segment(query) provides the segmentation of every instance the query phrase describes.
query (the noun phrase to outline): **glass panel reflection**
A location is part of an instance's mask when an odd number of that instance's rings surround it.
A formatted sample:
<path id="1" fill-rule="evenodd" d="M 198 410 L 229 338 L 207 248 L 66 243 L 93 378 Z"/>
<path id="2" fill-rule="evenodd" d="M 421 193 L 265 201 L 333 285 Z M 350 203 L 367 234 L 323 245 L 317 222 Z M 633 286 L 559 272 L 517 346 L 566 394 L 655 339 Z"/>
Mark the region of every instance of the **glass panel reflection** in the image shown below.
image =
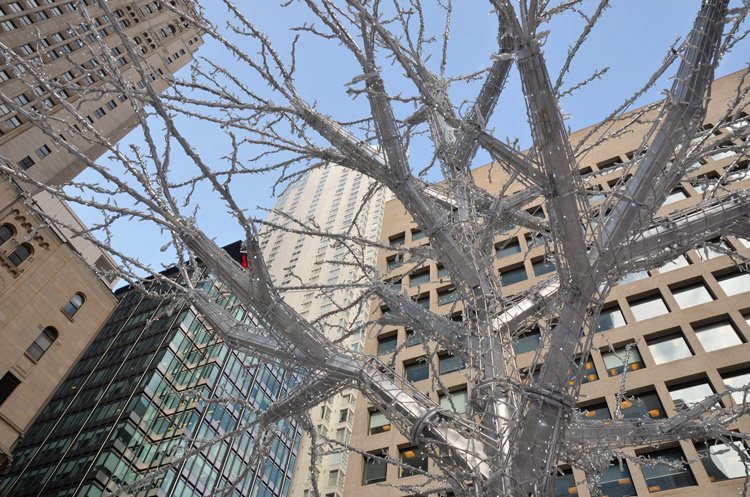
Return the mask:
<path id="1" fill-rule="evenodd" d="M 692 353 L 682 334 L 676 333 L 652 340 L 647 342 L 649 350 L 656 364 L 661 364 L 683 358 L 690 357 Z"/>

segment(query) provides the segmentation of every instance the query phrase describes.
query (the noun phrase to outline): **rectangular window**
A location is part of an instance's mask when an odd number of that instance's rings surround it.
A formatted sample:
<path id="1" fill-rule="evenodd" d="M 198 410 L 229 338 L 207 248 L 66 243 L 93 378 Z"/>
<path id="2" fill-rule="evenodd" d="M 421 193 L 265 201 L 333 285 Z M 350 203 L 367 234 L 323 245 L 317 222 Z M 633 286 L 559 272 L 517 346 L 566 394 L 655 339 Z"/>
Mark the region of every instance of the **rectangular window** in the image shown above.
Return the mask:
<path id="1" fill-rule="evenodd" d="M 420 448 L 408 448 L 400 451 L 400 462 L 407 465 L 410 467 L 399 467 L 399 478 L 407 477 L 420 474 L 428 470 L 428 462 L 426 454 Z"/>
<path id="2" fill-rule="evenodd" d="M 339 420 L 340 424 L 342 422 L 348 422 L 350 419 L 351 414 L 351 410 L 347 408 L 340 411 Z"/>
<path id="3" fill-rule="evenodd" d="M 25 170 L 29 168 L 35 164 L 33 160 L 29 155 L 18 161 L 19 166 L 20 166 Z"/>
<path id="4" fill-rule="evenodd" d="M 670 192 L 663 204 L 666 205 L 677 202 L 684 199 L 688 198 L 688 195 L 682 187 L 677 187 Z"/>
<path id="5" fill-rule="evenodd" d="M 387 417 L 382 412 L 378 411 L 370 411 L 369 429 L 368 434 L 371 435 L 377 434 L 390 431 L 391 427 L 391 424 Z"/>
<path id="6" fill-rule="evenodd" d="M 438 305 L 445 305 L 453 303 L 457 300 L 457 293 L 455 287 L 451 287 L 444 290 L 439 291 L 437 295 L 438 299 Z"/>
<path id="7" fill-rule="evenodd" d="M 418 229 L 411 231 L 412 237 L 412 241 L 414 241 L 425 238 L 426 236 L 424 232 Z"/>
<path id="8" fill-rule="evenodd" d="M 608 376 L 615 376 L 620 374 L 625 370 L 626 366 L 629 371 L 639 370 L 645 367 L 644 363 L 636 346 L 634 345 L 628 349 L 621 347 L 611 351 L 602 352 L 602 357 L 607 369 Z M 627 357 L 627 366 L 626 363 L 626 355 Z"/>
<path id="9" fill-rule="evenodd" d="M 696 335 L 704 349 L 708 352 L 725 348 L 741 344 L 742 341 L 729 320 L 724 320 L 719 322 L 697 327 L 693 327 Z"/>
<path id="10" fill-rule="evenodd" d="M 598 380 L 598 374 L 592 361 L 588 360 L 581 365 L 581 361 L 580 358 L 575 360 L 572 368 L 569 370 L 568 381 L 570 385 L 574 385 L 579 374 L 580 368 L 583 367 L 583 370 L 581 374 L 581 383 L 584 384 L 589 382 Z"/>
<path id="11" fill-rule="evenodd" d="M 468 399 L 468 394 L 466 389 L 451 392 L 448 394 L 439 394 L 439 400 L 441 408 L 461 414 L 465 413 Z"/>
<path id="12" fill-rule="evenodd" d="M 661 296 L 657 294 L 652 296 L 641 299 L 635 301 L 629 302 L 631 309 L 636 321 L 641 321 L 662 315 L 667 314 L 669 310 Z"/>
<path id="13" fill-rule="evenodd" d="M 16 29 L 16 27 L 14 23 L 10 20 L 6 20 L 1 22 L 0 21 L 0 26 L 6 31 L 11 31 Z"/>
<path id="14" fill-rule="evenodd" d="M 362 484 L 367 485 L 382 482 L 386 480 L 387 470 L 387 464 L 381 461 L 364 455 L 363 481 Z"/>
<path id="15" fill-rule="evenodd" d="M 424 380 L 428 379 L 429 375 L 429 368 L 428 363 L 424 361 L 420 361 L 409 364 L 404 366 L 405 374 L 405 378 L 409 381 L 415 382 Z"/>
<path id="16" fill-rule="evenodd" d="M 750 291 L 750 274 L 746 273 L 738 272 L 719 276 L 716 278 L 723 291 L 729 296 L 736 295 L 745 292 Z"/>
<path id="17" fill-rule="evenodd" d="M 106 105 L 109 110 L 112 110 L 118 106 L 114 100 L 111 100 L 107 102 Z"/>
<path id="18" fill-rule="evenodd" d="M 722 374 L 722 379 L 727 386 L 733 388 L 740 388 L 750 386 L 750 369 L 745 369 L 743 370 L 730 372 L 728 373 Z M 743 392 L 733 392 L 731 395 L 735 402 L 739 404 L 750 401 L 750 395 L 747 395 Z"/>
<path id="19" fill-rule="evenodd" d="M 526 271 L 523 265 L 513 268 L 501 269 L 500 273 L 501 275 L 501 282 L 503 286 L 511 285 L 512 284 L 527 280 L 528 278 Z"/>
<path id="20" fill-rule="evenodd" d="M 18 385 L 20 385 L 21 381 L 8 371 L 0 380 L 0 406 L 9 398 Z"/>
<path id="21" fill-rule="evenodd" d="M 626 325 L 627 324 L 621 311 L 619 306 L 613 306 L 601 311 L 599 317 L 599 324 L 595 331 L 596 333 Z"/>
<path id="22" fill-rule="evenodd" d="M 689 264 L 688 260 L 682 254 L 676 258 L 660 267 L 659 269 L 660 273 L 665 273 L 677 269 L 688 266 Z"/>
<path id="23" fill-rule="evenodd" d="M 535 276 L 541 276 L 549 273 L 555 271 L 556 267 L 554 261 L 549 261 L 544 259 L 539 261 L 533 262 L 532 265 L 534 272 Z"/>
<path id="24" fill-rule="evenodd" d="M 656 392 L 649 392 L 633 396 L 632 400 L 624 400 L 621 404 L 621 411 L 624 418 L 639 418 L 646 417 L 656 419 L 667 417 Z"/>
<path id="25" fill-rule="evenodd" d="M 461 360 L 453 355 L 443 355 L 439 357 L 439 374 L 445 374 L 465 369 L 466 365 L 465 361 Z"/>
<path id="26" fill-rule="evenodd" d="M 712 301 L 713 299 L 711 295 L 702 283 L 696 284 L 672 290 L 673 295 L 679 306 L 679 307 L 683 309 Z"/>
<path id="27" fill-rule="evenodd" d="M 571 469 L 564 469 L 561 474 L 558 470 L 555 480 L 555 497 L 567 497 L 578 494 L 577 484 L 573 473 Z"/>
<path id="28" fill-rule="evenodd" d="M 94 115 L 98 118 L 100 118 L 104 117 L 105 114 L 106 116 L 106 112 L 100 107 L 94 111 Z"/>
<path id="29" fill-rule="evenodd" d="M 498 259 L 513 255 L 521 252 L 521 248 L 518 240 L 514 238 L 500 243 L 496 245 L 496 255 Z"/>
<path id="30" fill-rule="evenodd" d="M 430 275 L 429 270 L 418 273 L 412 274 L 410 277 L 410 287 L 426 284 L 430 281 Z"/>
<path id="31" fill-rule="evenodd" d="M 47 145 L 42 146 L 36 150 L 36 153 L 39 157 L 41 159 L 51 154 L 51 150 L 50 149 Z"/>
<path id="32" fill-rule="evenodd" d="M 341 474 L 340 470 L 336 469 L 329 472 L 328 485 L 330 487 L 339 485 L 339 481 L 341 478 Z"/>
<path id="33" fill-rule="evenodd" d="M 417 345 L 423 342 L 421 334 L 416 334 L 414 330 L 408 328 L 404 331 L 406 331 L 406 346 L 409 347 Z"/>
<path id="34" fill-rule="evenodd" d="M 397 348 L 398 344 L 397 335 L 393 335 L 386 337 L 378 337 L 378 343 L 377 354 L 379 355 L 393 352 Z"/>
<path id="35" fill-rule="evenodd" d="M 687 486 L 695 485 L 696 482 L 687 464 L 684 464 L 681 468 L 677 469 L 673 467 L 664 465 L 646 466 L 641 467 L 649 492 L 655 492 Z M 678 463 L 685 460 L 684 454 L 680 448 L 677 447 L 650 453 L 648 455 L 652 460 L 656 460 L 660 459 L 669 463 Z"/>
<path id="36" fill-rule="evenodd" d="M 613 461 L 610 465 L 608 469 L 601 474 L 598 485 L 602 495 L 606 495 L 610 497 L 618 497 L 633 496 L 637 495 L 636 491 L 633 485 L 630 473 L 627 464 L 624 462 Z"/>
<path id="37" fill-rule="evenodd" d="M 609 409 L 605 401 L 601 403 L 595 404 L 583 407 L 580 408 L 585 418 L 591 420 L 595 419 L 604 420 L 612 419 Z"/>
<path id="38" fill-rule="evenodd" d="M 695 443 L 695 447 L 701 459 L 703 466 L 712 482 L 745 477 L 745 468 L 741 458 L 736 449 L 726 444 L 716 441 L 709 443 Z M 746 458 L 747 456 L 747 451 L 742 449 Z M 737 442 L 736 447 L 741 446 L 741 442 Z"/>
<path id="39" fill-rule="evenodd" d="M 671 397 L 675 405 L 676 410 L 686 410 L 715 393 L 707 380 L 703 379 L 668 387 Z"/>
<path id="40" fill-rule="evenodd" d="M 692 356 L 692 353 L 684 337 L 681 333 L 676 333 L 647 341 L 648 348 L 656 364 L 662 364 L 684 358 Z"/>
<path id="41" fill-rule="evenodd" d="M 0 82 L 4 82 L 9 80 L 11 78 L 5 70 L 0 70 Z"/>
<path id="42" fill-rule="evenodd" d="M 539 330 L 533 330 L 522 334 L 518 337 L 513 345 L 514 350 L 516 354 L 520 354 L 536 350 L 541 342 L 541 334 Z"/>

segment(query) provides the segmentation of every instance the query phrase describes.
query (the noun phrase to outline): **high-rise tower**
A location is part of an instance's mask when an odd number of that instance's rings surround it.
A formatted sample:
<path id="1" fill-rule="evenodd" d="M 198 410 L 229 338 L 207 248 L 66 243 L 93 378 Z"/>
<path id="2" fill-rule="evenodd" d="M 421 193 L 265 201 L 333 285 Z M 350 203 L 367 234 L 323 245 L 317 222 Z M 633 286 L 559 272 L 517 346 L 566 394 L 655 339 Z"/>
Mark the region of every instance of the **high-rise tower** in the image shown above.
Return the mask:
<path id="1" fill-rule="evenodd" d="M 113 14 L 108 14 L 98 1 L 84 0 L 85 13 L 78 10 L 78 2 L 71 0 L 19 0 L 0 3 L 0 42 L 18 58 L 7 57 L 0 69 L 0 93 L 30 114 L 26 117 L 0 102 L 0 155 L 18 163 L 35 179 L 50 184 L 65 184 L 86 167 L 72 155 L 57 148 L 49 136 L 29 121 L 37 113 L 46 113 L 49 123 L 64 122 L 67 127 L 77 122 L 63 106 L 63 100 L 75 107 L 83 120 L 88 121 L 95 130 L 114 144 L 136 126 L 136 115 L 132 104 L 117 89 L 118 81 L 107 67 L 113 62 L 133 88 L 144 88 L 143 78 L 147 78 L 158 92 L 168 88 L 166 76 L 186 65 L 202 42 L 198 30 L 158 1 L 107 0 L 106 5 Z M 85 123 L 73 127 L 71 132 L 61 132 L 61 136 L 89 158 L 98 158 L 105 150 L 88 138 Z M 148 73 L 140 76 L 119 36 L 118 29 L 131 39 Z M 48 92 L 36 79 L 39 73 L 44 74 L 53 88 L 56 82 L 68 88 Z M 178 9 L 189 10 L 192 4 L 187 0 L 171 0 L 170 5 Z M 102 60 L 100 44 L 108 48 L 113 60 Z M 35 67 L 35 71 L 26 71 L 19 58 Z"/>
<path id="2" fill-rule="evenodd" d="M 363 327 L 369 312 L 369 300 L 353 305 L 360 294 L 355 285 L 363 276 L 357 268 L 346 263 L 354 256 L 374 267 L 377 249 L 371 247 L 351 254 L 346 246 L 328 238 L 294 233 L 282 230 L 301 228 L 295 220 L 305 223 L 308 230 L 342 234 L 348 233 L 375 241 L 379 238 L 383 207 L 387 193 L 384 189 L 372 189 L 372 180 L 360 174 L 335 165 L 327 165 L 309 172 L 289 185 L 280 196 L 267 221 L 282 229 L 268 230 L 261 238 L 263 253 L 276 284 L 281 287 L 285 301 L 295 307 L 307 320 L 322 319 L 331 324 L 324 328 L 331 331 L 328 338 L 351 350 L 360 350 L 363 344 Z M 289 493 L 291 497 L 312 496 L 311 462 L 316 469 L 319 494 L 330 497 L 342 495 L 348 457 L 345 451 L 328 454 L 312 462 L 310 452 L 311 438 L 303 433 Z M 356 391 L 346 390 L 334 396 L 312 410 L 311 415 L 317 435 L 340 441 L 349 441 L 356 397 Z M 330 317 L 325 316 L 341 309 L 347 309 Z M 324 289 L 322 294 L 316 287 Z"/>
<path id="3" fill-rule="evenodd" d="M 258 427 L 245 431 L 240 428 L 255 419 L 256 413 L 281 396 L 295 382 L 293 375 L 229 349 L 198 317 L 189 305 L 178 303 L 169 298 L 151 298 L 128 286 L 117 291 L 117 308 L 14 452 L 14 463 L 0 479 L 0 494 L 7 496 L 98 496 L 119 486 L 142 482 L 128 494 L 135 496 L 169 496 L 208 495 L 236 484 L 233 495 L 244 497 L 260 495 L 279 497 L 287 493 L 299 429 L 293 423 L 279 422 L 270 433 L 259 433 Z M 236 317 L 250 323 L 253 318 L 229 295 L 222 302 Z M 261 438 L 271 446 L 270 458 L 254 458 L 253 449 Z M 202 287 L 213 296 L 222 293 L 222 284 L 209 279 Z M 203 440 L 219 439 L 212 447 L 194 455 L 188 455 Z M 237 260 L 241 260 L 239 241 L 224 248 Z M 161 470 L 152 480 L 143 480 L 150 472 Z M 177 270 L 167 270 L 165 276 L 178 278 Z M 146 287 L 156 292 L 158 284 L 146 282 Z M 206 399 L 225 399 L 217 403 Z M 241 433 L 227 437 L 236 429 Z"/>

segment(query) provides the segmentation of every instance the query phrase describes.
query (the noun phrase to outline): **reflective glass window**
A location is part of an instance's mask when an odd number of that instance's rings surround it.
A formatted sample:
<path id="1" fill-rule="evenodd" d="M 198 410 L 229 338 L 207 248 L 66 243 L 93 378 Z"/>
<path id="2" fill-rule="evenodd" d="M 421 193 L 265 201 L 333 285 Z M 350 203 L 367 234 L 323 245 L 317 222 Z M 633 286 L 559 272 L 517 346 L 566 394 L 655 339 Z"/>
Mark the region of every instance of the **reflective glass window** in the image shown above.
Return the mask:
<path id="1" fill-rule="evenodd" d="M 697 484 L 687 464 L 678 469 L 664 465 L 656 465 L 651 467 L 645 466 L 641 466 L 642 472 L 646 482 L 649 492 L 655 492 Z M 653 460 L 663 460 L 669 463 L 673 463 L 681 461 L 686 461 L 681 449 L 676 447 L 647 454 Z"/>
<path id="2" fill-rule="evenodd" d="M 692 353 L 685 339 L 681 333 L 676 333 L 654 339 L 647 342 L 649 350 L 656 364 L 661 364 L 692 356 Z"/>
<path id="3" fill-rule="evenodd" d="M 441 407 L 446 410 L 461 413 L 465 413 L 468 398 L 467 389 L 453 391 L 448 394 L 440 394 L 439 398 Z"/>
<path id="4" fill-rule="evenodd" d="M 466 366 L 465 362 L 454 356 L 450 355 L 444 355 L 439 357 L 439 374 L 445 374 L 457 371 L 465 368 Z"/>
<path id="5" fill-rule="evenodd" d="M 379 460 L 366 456 L 364 457 L 363 480 L 362 484 L 365 485 L 372 484 L 385 481 L 387 472 L 387 464 Z"/>
<path id="6" fill-rule="evenodd" d="M 391 427 L 391 424 L 387 417 L 382 412 L 378 411 L 370 411 L 369 430 L 369 435 L 372 435 L 384 432 L 390 431 Z"/>
<path id="7" fill-rule="evenodd" d="M 750 291 L 750 274 L 746 273 L 741 273 L 733 273 L 718 277 L 717 280 L 723 291 L 729 296 L 731 296 Z"/>
<path id="8" fill-rule="evenodd" d="M 427 379 L 429 376 L 429 368 L 427 362 L 415 362 L 405 366 L 405 378 L 410 381 L 419 381 Z"/>
<path id="9" fill-rule="evenodd" d="M 520 267 L 501 270 L 501 280 L 502 284 L 506 286 L 523 281 L 527 280 L 528 276 L 524 267 L 520 265 Z"/>
<path id="10" fill-rule="evenodd" d="M 421 474 L 421 471 L 427 472 L 428 468 L 428 460 L 424 450 L 417 448 L 408 448 L 400 451 L 400 462 L 411 467 L 399 467 L 399 478 Z"/>
<path id="11" fill-rule="evenodd" d="M 611 351 L 602 352 L 602 357 L 607 369 L 608 376 L 615 376 L 621 374 L 626 368 L 631 371 L 642 369 L 645 365 L 636 346 L 634 345 L 628 349 L 621 347 Z"/>
<path id="12" fill-rule="evenodd" d="M 514 239 L 499 243 L 496 247 L 496 254 L 498 259 L 522 252 L 519 242 L 514 237 Z"/>
<path id="13" fill-rule="evenodd" d="M 662 273 L 668 272 L 677 269 L 688 266 L 689 263 L 686 257 L 681 255 L 676 258 L 660 267 L 659 270 Z"/>
<path id="14" fill-rule="evenodd" d="M 654 295 L 649 297 L 630 302 L 629 303 L 632 313 L 637 321 L 641 321 L 666 314 L 670 312 L 661 296 L 662 295 Z"/>
<path id="15" fill-rule="evenodd" d="M 558 472 L 556 475 L 555 486 L 555 497 L 567 497 L 578 494 L 576 483 L 572 470 L 568 469 L 562 471 L 562 475 Z"/>
<path id="16" fill-rule="evenodd" d="M 599 324 L 595 331 L 599 332 L 618 327 L 623 326 L 627 324 L 621 311 L 618 305 L 607 309 L 601 310 L 599 318 Z"/>
<path id="17" fill-rule="evenodd" d="M 718 441 L 710 443 L 695 443 L 695 447 L 701 459 L 701 461 L 711 481 L 721 481 L 729 479 L 745 477 L 745 468 L 740 455 L 736 449 Z M 744 451 L 746 458 L 748 451 Z"/>
<path id="18" fill-rule="evenodd" d="M 536 350 L 541 342 L 541 333 L 537 330 L 532 330 L 519 336 L 513 345 L 514 350 L 516 354 L 520 354 Z"/>
<path id="19" fill-rule="evenodd" d="M 386 337 L 378 337 L 378 343 L 377 354 L 384 354 L 392 352 L 396 349 L 398 344 L 397 335 L 393 335 Z"/>
<path id="20" fill-rule="evenodd" d="M 636 395 L 621 402 L 621 411 L 624 418 L 640 418 L 645 417 L 657 419 L 666 417 L 663 407 L 655 391 Z"/>
<path id="21" fill-rule="evenodd" d="M 741 344 L 742 342 L 731 322 L 727 320 L 723 320 L 718 322 L 694 328 L 695 333 L 704 349 L 708 352 L 725 348 Z"/>
<path id="22" fill-rule="evenodd" d="M 703 284 L 697 284 L 680 288 L 672 291 L 674 297 L 679 307 L 683 309 L 712 301 L 713 299 L 711 295 Z"/>
<path id="23" fill-rule="evenodd" d="M 707 380 L 697 380 L 692 382 L 675 385 L 668 388 L 671 397 L 677 410 L 686 410 L 695 405 L 707 397 L 715 393 Z"/>
<path id="24" fill-rule="evenodd" d="M 722 375 L 722 379 L 727 386 L 734 388 L 741 388 L 750 385 L 750 369 L 744 369 L 746 370 L 735 371 L 723 374 Z M 742 392 L 733 392 L 731 395 L 735 402 L 741 405 L 745 400 L 750 401 L 750 394 L 747 395 L 747 399 L 744 398 L 745 394 Z"/>
<path id="25" fill-rule="evenodd" d="M 623 461 L 621 464 L 614 460 L 607 470 L 603 472 L 599 478 L 598 486 L 601 491 L 601 495 L 609 497 L 625 497 L 636 496 L 637 494 L 633 485 L 630 473 L 626 463 Z"/>

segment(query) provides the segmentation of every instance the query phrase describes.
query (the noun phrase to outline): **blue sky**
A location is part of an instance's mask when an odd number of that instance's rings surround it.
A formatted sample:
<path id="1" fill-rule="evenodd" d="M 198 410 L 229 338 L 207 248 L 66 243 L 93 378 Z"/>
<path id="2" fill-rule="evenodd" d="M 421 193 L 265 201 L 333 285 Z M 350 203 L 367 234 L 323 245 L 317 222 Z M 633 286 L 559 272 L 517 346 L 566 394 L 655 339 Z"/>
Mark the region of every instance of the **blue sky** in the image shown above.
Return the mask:
<path id="1" fill-rule="evenodd" d="M 661 63 L 670 45 L 688 32 L 700 3 L 696 0 L 614 0 L 574 63 L 564 87 L 586 78 L 595 70 L 610 66 L 609 73 L 560 103 L 569 127 L 575 130 L 598 122 L 641 86 Z M 361 73 L 349 54 L 339 45 L 306 36 L 297 45 L 296 86 L 303 98 L 340 120 L 353 120 L 366 116 L 365 98 L 353 100 L 345 93 L 345 83 Z M 457 0 L 454 12 L 448 70 L 449 75 L 477 71 L 492 64 L 491 55 L 497 50 L 495 18 L 486 0 Z M 174 252 L 157 250 L 169 238 L 147 223 L 123 220 L 114 226 L 115 248 L 156 266 L 174 260 Z M 247 1 L 246 15 L 273 40 L 277 51 L 288 60 L 288 49 L 294 34 L 289 28 L 303 23 L 302 7 L 296 3 L 283 9 L 267 1 Z M 524 102 L 514 69 L 495 114 L 489 125 L 501 139 L 518 137 L 522 149 L 529 145 Z M 192 200 L 198 211 L 199 224 L 220 243 L 228 243 L 241 237 L 241 230 L 226 216 L 226 208 L 209 189 L 199 189 Z M 561 16 L 542 28 L 551 30 L 543 47 L 552 79 L 556 78 L 569 47 L 583 27 L 582 19 Z M 194 120 L 179 118 L 180 125 L 191 144 L 207 162 L 219 161 L 228 148 L 222 131 Z M 271 208 L 275 200 L 270 188 L 277 175 L 272 173 L 239 180 L 231 185 L 244 207 L 261 219 L 266 216 L 259 208 Z M 206 44 L 198 51 L 199 56 L 232 68 L 246 84 L 269 96 L 266 86 L 214 42 L 206 38 Z M 750 60 L 746 41 L 722 62 L 717 77 L 742 69 Z M 473 98 L 479 83 L 455 86 L 450 90 L 454 105 Z M 415 169 L 421 169 L 420 156 L 429 156 L 428 143 L 415 142 L 410 156 Z M 635 104 L 634 108 L 660 98 L 658 94 L 670 85 L 665 79 Z M 227 20 L 227 11 L 213 6 L 207 11 L 211 20 L 221 24 Z M 397 89 L 391 82 L 401 72 L 384 63 L 383 69 L 389 91 Z M 429 9 L 427 23 L 434 28 L 440 28 L 442 21 L 439 10 Z M 100 217 L 99 213 L 88 209 L 75 209 L 89 225 Z M 121 146 L 141 142 L 141 132 L 134 131 L 120 142 Z M 481 165 L 489 159 L 479 154 L 474 164 Z M 84 172 L 77 180 L 94 179 L 92 174 Z M 431 61 L 433 71 L 437 71 L 438 56 Z M 256 47 L 247 44 L 247 52 L 256 54 Z M 188 78 L 190 70 L 184 69 L 178 75 Z M 242 150 L 250 156 L 254 150 L 247 147 Z M 584 3 L 591 12 L 594 1 Z M 404 94 L 414 94 L 406 84 Z M 181 167 L 176 155 L 175 170 Z M 108 164 L 104 156 L 99 162 Z"/>

